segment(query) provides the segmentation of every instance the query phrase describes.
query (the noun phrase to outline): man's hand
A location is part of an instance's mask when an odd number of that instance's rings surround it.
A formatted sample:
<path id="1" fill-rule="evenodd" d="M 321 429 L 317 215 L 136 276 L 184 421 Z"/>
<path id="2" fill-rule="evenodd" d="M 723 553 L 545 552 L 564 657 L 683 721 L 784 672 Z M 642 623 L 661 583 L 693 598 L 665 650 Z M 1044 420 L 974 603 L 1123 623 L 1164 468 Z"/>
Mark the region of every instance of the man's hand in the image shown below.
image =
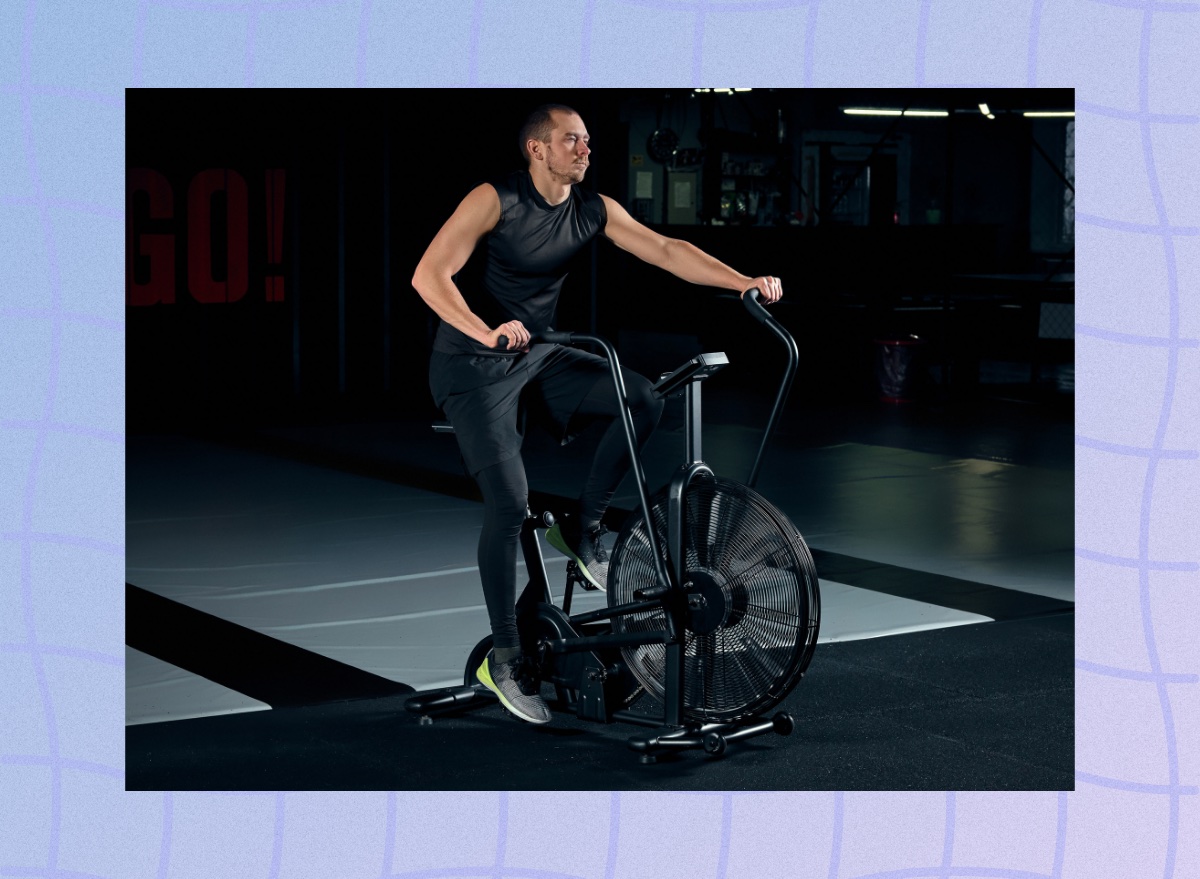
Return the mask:
<path id="1" fill-rule="evenodd" d="M 767 276 L 763 276 L 754 279 L 742 292 L 743 297 L 748 289 L 757 287 L 760 292 L 761 300 L 764 304 L 777 302 L 782 296 L 782 291 L 781 282 L 779 278 Z"/>
<path id="2" fill-rule="evenodd" d="M 501 335 L 506 336 L 508 340 L 507 350 L 526 350 L 530 343 L 531 335 L 520 320 L 513 320 L 502 324 L 488 333 L 487 338 L 488 347 L 495 348 L 499 346 L 498 340 Z"/>

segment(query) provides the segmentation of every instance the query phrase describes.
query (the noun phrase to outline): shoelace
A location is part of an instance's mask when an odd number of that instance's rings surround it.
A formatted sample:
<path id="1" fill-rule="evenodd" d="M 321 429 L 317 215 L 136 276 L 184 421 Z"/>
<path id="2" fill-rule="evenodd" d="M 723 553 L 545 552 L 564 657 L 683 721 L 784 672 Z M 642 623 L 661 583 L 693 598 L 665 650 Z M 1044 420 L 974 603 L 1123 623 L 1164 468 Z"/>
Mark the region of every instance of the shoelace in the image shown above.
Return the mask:
<path id="1" fill-rule="evenodd" d="M 599 527 L 590 533 L 593 542 L 595 555 L 595 560 L 603 564 L 607 562 L 607 551 L 602 543 L 603 536 L 609 532 L 605 525 L 601 524 Z"/>
<path id="2" fill-rule="evenodd" d="M 521 692 L 527 696 L 540 695 L 540 681 L 533 675 L 531 664 L 527 658 L 523 658 L 518 668 L 514 670 L 514 678 Z"/>

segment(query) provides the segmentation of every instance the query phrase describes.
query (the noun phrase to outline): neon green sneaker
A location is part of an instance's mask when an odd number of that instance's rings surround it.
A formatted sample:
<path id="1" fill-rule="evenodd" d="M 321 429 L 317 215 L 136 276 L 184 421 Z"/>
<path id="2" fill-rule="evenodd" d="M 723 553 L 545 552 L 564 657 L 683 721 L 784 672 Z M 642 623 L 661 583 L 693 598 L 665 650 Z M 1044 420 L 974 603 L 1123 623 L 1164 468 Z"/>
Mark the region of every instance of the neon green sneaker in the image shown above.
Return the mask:
<path id="1" fill-rule="evenodd" d="M 547 530 L 547 541 L 556 549 L 575 562 L 584 579 L 583 584 L 584 588 L 591 591 L 606 591 L 606 584 L 608 568 L 608 553 L 601 540 L 608 531 L 602 524 L 599 528 L 583 533 L 577 547 L 572 547 L 559 522 Z"/>
<path id="2" fill-rule="evenodd" d="M 551 719 L 550 710 L 540 695 L 540 683 L 526 673 L 523 657 L 519 657 L 506 663 L 493 663 L 493 655 L 490 651 L 476 672 L 477 679 L 496 695 L 504 707 L 518 718 L 534 724 L 548 723 Z"/>

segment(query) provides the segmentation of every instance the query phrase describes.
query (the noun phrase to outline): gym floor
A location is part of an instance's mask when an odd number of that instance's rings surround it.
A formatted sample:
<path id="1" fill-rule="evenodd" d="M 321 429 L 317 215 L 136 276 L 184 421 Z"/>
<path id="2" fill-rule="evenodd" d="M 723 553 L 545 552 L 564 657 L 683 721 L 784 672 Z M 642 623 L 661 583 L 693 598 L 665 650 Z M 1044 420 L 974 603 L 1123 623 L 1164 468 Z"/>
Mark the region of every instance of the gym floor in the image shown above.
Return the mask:
<path id="1" fill-rule="evenodd" d="M 1070 396 L 1030 403 L 983 394 L 951 403 L 807 404 L 798 385 L 757 487 L 789 515 L 813 550 L 821 578 L 821 638 L 807 675 L 782 705 L 798 720 L 794 734 L 735 743 L 720 760 L 695 751 L 643 767 L 623 741 L 638 729 L 559 716 L 547 728 L 530 728 L 492 705 L 424 727 L 401 707 L 406 692 L 461 683 L 467 653 L 488 629 L 474 556 L 482 510 L 450 436 L 435 435 L 426 420 L 387 420 L 264 430 L 251 435 L 133 435 L 127 445 L 127 784 L 130 789 L 1070 789 L 1073 785 L 1073 452 Z M 769 402 L 713 381 L 705 389 L 704 457 L 719 475 L 745 478 Z M 561 449 L 533 435 L 525 454 L 535 505 L 576 495 L 595 437 L 587 435 Z M 683 450 L 681 412 L 673 402 L 645 454 L 651 487 L 663 484 Z M 557 590 L 566 561 L 546 545 L 547 569 Z M 636 496 L 627 480 L 613 506 L 631 510 Z M 604 596 L 584 593 L 575 609 L 601 605 Z"/>

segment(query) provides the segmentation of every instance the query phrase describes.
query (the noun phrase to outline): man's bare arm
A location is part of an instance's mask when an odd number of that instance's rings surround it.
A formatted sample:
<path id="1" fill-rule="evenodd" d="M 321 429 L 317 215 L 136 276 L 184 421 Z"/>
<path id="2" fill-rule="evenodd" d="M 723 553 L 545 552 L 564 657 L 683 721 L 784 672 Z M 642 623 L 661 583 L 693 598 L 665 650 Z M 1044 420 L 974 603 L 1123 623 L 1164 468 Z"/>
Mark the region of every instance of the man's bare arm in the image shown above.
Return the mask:
<path id="1" fill-rule="evenodd" d="M 621 205 L 607 196 L 601 196 L 605 204 L 608 216 L 604 234 L 619 247 L 648 263 L 661 268 L 688 282 L 731 290 L 743 293 L 752 287 L 759 287 L 764 299 L 772 302 L 778 300 L 782 294 L 778 278 L 764 276 L 752 278 L 736 271 L 688 242 L 663 236 L 633 219 Z"/>
<path id="2" fill-rule="evenodd" d="M 473 339 L 490 347 L 495 347 L 498 336 L 502 334 L 509 337 L 509 348 L 521 348 L 528 342 L 528 334 L 518 320 L 492 328 L 472 312 L 453 280 L 453 276 L 464 266 L 481 238 L 494 228 L 499 221 L 501 210 L 498 194 L 490 184 L 482 184 L 469 193 L 439 231 L 425 252 L 414 273 L 412 284 L 423 299 L 443 320 Z"/>

